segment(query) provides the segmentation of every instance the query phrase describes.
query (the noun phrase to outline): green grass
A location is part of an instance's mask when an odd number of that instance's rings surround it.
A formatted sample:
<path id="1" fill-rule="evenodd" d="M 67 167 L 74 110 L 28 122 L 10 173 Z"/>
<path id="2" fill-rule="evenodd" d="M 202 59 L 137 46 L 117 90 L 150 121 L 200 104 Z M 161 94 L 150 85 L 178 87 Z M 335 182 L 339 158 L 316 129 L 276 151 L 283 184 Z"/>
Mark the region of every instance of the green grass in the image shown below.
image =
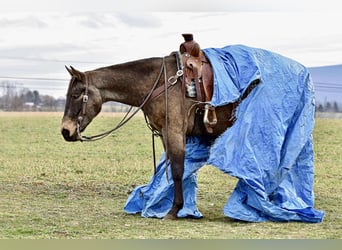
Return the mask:
<path id="1" fill-rule="evenodd" d="M 0 142 L 0 238 L 13 239 L 48 239 L 52 238 L 63 239 L 69 238 L 86 239 L 179 238 L 214 238 L 218 239 L 239 238 L 299 238 L 340 239 L 342 235 L 342 210 L 341 206 L 342 190 L 342 120 L 317 119 L 314 133 L 315 151 L 315 182 L 316 208 L 326 212 L 324 222 L 320 224 L 288 223 L 253 223 L 235 222 L 223 216 L 222 209 L 236 183 L 236 179 L 225 174 L 210 166 L 203 167 L 199 172 L 198 179 L 199 184 L 198 207 L 205 217 L 199 220 L 185 219 L 170 221 L 142 218 L 138 215 L 128 215 L 124 213 L 123 208 L 129 192 L 136 186 L 147 183 L 153 173 L 151 149 L 151 136 L 142 117 L 136 117 L 116 133 L 102 140 L 91 143 L 66 143 L 59 133 L 61 113 L 41 115 L 0 114 L 1 137 Z M 94 134 L 113 127 L 120 118 L 100 115 L 87 130 L 87 134 Z M 162 150 L 159 142 L 158 153 Z"/>

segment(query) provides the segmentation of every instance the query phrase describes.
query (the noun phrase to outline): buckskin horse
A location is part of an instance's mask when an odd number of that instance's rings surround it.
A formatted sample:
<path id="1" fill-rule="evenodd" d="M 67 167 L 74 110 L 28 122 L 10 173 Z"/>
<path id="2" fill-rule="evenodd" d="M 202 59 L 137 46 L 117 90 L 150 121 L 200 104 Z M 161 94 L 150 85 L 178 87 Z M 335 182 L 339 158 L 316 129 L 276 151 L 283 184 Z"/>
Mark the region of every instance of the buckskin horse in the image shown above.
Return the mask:
<path id="1" fill-rule="evenodd" d="M 180 51 L 164 57 L 143 59 L 82 72 L 72 67 L 66 67 L 71 76 L 66 98 L 66 104 L 61 126 L 61 133 L 66 141 L 81 141 L 85 138 L 81 134 L 101 110 L 102 103 L 113 101 L 137 107 L 143 111 L 149 126 L 152 130 L 160 135 L 167 157 L 171 163 L 171 171 L 174 184 L 174 199 L 172 207 L 164 219 L 176 219 L 178 211 L 183 207 L 183 201 L 182 178 L 184 170 L 185 140 L 187 135 L 207 136 L 214 139 L 233 124 L 232 114 L 236 105 L 232 103 L 225 106 L 218 107 L 214 110 L 215 122 L 208 125 L 202 122 L 208 118 L 205 109 L 208 97 L 204 90 L 205 99 L 199 100 L 200 92 L 197 88 L 197 97 L 188 97 L 185 90 L 187 84 L 211 81 L 213 77 L 210 64 L 198 49 L 194 52 L 191 39 L 183 35 L 186 41 L 181 46 Z"/>

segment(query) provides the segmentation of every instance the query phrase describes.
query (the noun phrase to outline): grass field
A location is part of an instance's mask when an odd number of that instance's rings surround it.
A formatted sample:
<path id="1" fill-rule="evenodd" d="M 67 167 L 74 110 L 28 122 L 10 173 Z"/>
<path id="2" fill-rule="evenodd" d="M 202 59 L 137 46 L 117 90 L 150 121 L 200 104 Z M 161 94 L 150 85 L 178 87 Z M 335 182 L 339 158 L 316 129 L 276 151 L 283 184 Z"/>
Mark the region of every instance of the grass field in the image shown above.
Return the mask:
<path id="1" fill-rule="evenodd" d="M 199 192 L 197 199 L 199 209 L 205 217 L 199 220 L 183 219 L 172 221 L 142 218 L 138 215 L 128 215 L 124 213 L 123 208 L 129 193 L 134 186 L 147 183 L 153 173 L 151 149 L 151 137 L 142 117 L 136 117 L 115 134 L 94 143 L 66 143 L 60 135 L 61 113 L 42 113 L 0 113 L 1 136 L 0 141 L 0 238 L 59 239 L 73 238 L 82 239 L 103 239 L 172 238 L 183 239 L 212 238 L 219 239 L 242 238 L 267 238 L 342 239 L 342 210 L 341 206 L 342 190 L 342 120 L 324 119 L 317 119 L 314 133 L 315 151 L 315 182 L 316 208 L 326 212 L 324 222 L 320 224 L 288 223 L 251 223 L 235 222 L 223 216 L 222 209 L 236 183 L 236 179 L 225 174 L 210 166 L 203 167 L 198 174 Z M 86 134 L 92 134 L 112 128 L 120 119 L 112 114 L 99 116 L 88 129 Z M 159 144 L 158 151 L 163 150 Z"/>

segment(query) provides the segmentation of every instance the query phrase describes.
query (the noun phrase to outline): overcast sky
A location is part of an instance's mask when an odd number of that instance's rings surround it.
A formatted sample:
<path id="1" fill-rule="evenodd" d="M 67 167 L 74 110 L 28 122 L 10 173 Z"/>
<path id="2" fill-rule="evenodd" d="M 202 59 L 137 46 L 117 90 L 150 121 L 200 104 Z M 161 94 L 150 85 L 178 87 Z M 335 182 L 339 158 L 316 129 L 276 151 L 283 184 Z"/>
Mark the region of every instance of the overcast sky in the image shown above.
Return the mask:
<path id="1" fill-rule="evenodd" d="M 210 47 L 221 47 L 232 44 L 242 44 L 271 50 L 292 58 L 309 67 L 327 65 L 342 64 L 342 36 L 340 3 L 336 0 L 276 0 L 230 0 L 192 1 L 132 0 L 118 1 L 92 0 L 70 1 L 62 0 L 56 1 L 36 0 L 38 1 L 1 0 L 0 19 L 0 77 L 0 81 L 14 81 L 32 89 L 37 87 L 40 92 L 52 95 L 56 97 L 65 95 L 69 76 L 63 65 L 72 65 L 81 70 L 89 70 L 104 66 L 147 57 L 164 56 L 177 49 L 182 41 L 181 33 L 192 33 L 203 48 Z M 20 78 L 39 78 L 60 79 L 56 81 L 29 80 Z"/>

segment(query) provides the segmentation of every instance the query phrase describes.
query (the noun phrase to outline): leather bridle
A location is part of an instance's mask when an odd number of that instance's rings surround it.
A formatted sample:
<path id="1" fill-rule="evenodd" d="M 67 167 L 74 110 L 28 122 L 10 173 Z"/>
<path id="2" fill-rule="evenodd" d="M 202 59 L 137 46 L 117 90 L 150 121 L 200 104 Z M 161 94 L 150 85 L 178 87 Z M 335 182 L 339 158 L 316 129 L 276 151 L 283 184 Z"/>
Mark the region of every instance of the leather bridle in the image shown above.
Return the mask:
<path id="1" fill-rule="evenodd" d="M 147 95 L 142 103 L 133 112 L 133 106 L 131 106 L 122 119 L 114 128 L 108 131 L 92 136 L 84 136 L 81 134 L 80 127 L 86 113 L 86 109 L 89 98 L 88 94 L 89 84 L 89 78 L 88 74 L 85 74 L 85 88 L 84 93 L 82 99 L 82 106 L 79 114 L 77 120 L 77 133 L 81 142 L 86 141 L 94 141 L 99 140 L 109 135 L 114 132 L 120 128 L 136 115 L 147 103 L 160 96 L 161 93 L 166 92 L 167 96 L 167 89 L 173 86 L 177 83 L 179 78 L 183 75 L 182 66 L 181 60 L 179 60 L 180 56 L 179 52 L 173 52 L 172 54 L 176 56 L 177 60 L 177 65 L 178 69 L 175 75 L 168 78 L 167 77 L 165 62 L 165 56 L 163 59 L 161 66 L 160 71 L 151 89 Z M 164 82 L 164 86 L 157 87 L 163 73 L 165 77 Z M 155 133 L 150 125 L 146 119 L 149 128 Z"/>

